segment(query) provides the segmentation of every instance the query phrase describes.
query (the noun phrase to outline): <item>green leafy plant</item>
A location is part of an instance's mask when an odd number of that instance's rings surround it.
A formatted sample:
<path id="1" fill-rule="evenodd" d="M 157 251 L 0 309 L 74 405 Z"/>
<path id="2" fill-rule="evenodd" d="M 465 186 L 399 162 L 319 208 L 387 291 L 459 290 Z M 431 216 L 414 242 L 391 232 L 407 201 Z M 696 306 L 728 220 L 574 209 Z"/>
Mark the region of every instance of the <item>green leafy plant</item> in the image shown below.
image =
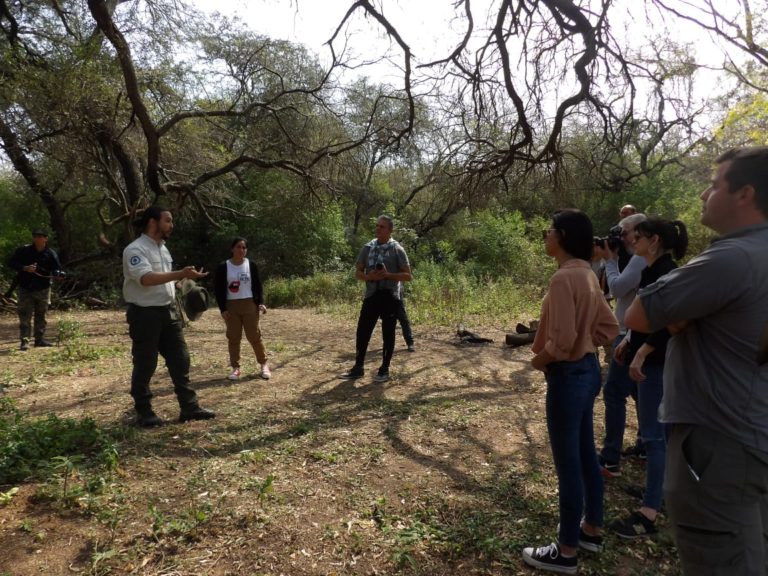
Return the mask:
<path id="1" fill-rule="evenodd" d="M 19 489 L 18 487 L 13 487 L 5 492 L 0 492 L 0 506 L 8 505 L 12 500 L 14 496 L 18 493 Z"/>
<path id="2" fill-rule="evenodd" d="M 71 318 L 63 318 L 58 321 L 58 341 L 60 346 L 51 357 L 52 362 L 63 362 L 67 363 L 98 360 L 102 358 L 115 356 L 121 353 L 120 347 L 111 346 L 96 346 L 89 344 L 86 340 L 86 335 L 82 328 L 82 323 Z"/>
<path id="3" fill-rule="evenodd" d="M 258 496 L 259 502 L 263 505 L 264 501 L 269 495 L 273 493 L 274 489 L 273 480 L 274 482 L 274 476 L 270 473 L 258 486 Z"/>
<path id="4" fill-rule="evenodd" d="M 197 527 L 208 521 L 208 512 L 204 510 L 194 507 L 183 511 L 177 516 L 172 516 L 161 511 L 153 504 L 150 504 L 148 508 L 152 521 L 151 529 L 153 538 L 158 541 L 165 537 L 180 538 L 188 538 Z"/>
<path id="5" fill-rule="evenodd" d="M 111 471 L 117 467 L 118 461 L 117 445 L 91 418 L 77 420 L 50 415 L 43 418 L 31 418 L 16 409 L 9 399 L 0 398 L 0 484 L 10 484 L 31 479 L 44 479 L 52 472 L 65 472 L 68 479 L 76 467 L 95 468 Z"/>

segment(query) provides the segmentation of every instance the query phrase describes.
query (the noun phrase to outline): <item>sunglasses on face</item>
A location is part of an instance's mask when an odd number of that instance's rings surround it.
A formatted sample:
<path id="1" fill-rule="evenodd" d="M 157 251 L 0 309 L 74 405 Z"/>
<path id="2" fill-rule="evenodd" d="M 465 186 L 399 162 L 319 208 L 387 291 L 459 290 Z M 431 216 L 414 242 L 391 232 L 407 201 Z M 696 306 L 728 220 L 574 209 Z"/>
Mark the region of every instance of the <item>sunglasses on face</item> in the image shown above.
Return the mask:
<path id="1" fill-rule="evenodd" d="M 553 232 L 557 229 L 551 228 L 547 229 L 542 230 L 542 239 L 546 240 L 551 231 L 552 232 Z"/>

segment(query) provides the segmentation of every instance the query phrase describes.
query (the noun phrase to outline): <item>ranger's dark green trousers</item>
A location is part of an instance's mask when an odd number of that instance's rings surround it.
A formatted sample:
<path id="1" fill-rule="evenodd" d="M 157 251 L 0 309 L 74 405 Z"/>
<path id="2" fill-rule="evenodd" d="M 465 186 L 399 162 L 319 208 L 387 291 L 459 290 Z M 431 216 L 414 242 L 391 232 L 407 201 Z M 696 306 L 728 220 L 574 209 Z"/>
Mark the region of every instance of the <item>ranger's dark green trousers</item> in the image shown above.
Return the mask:
<path id="1" fill-rule="evenodd" d="M 181 320 L 174 306 L 144 307 L 130 304 L 126 314 L 132 345 L 133 368 L 131 380 L 131 393 L 138 413 L 150 409 L 152 396 L 149 384 L 157 366 L 158 354 L 164 358 L 174 386 L 174 391 L 182 410 L 190 409 L 197 406 L 196 392 L 189 385 L 190 359 L 186 343 L 184 339 Z"/>

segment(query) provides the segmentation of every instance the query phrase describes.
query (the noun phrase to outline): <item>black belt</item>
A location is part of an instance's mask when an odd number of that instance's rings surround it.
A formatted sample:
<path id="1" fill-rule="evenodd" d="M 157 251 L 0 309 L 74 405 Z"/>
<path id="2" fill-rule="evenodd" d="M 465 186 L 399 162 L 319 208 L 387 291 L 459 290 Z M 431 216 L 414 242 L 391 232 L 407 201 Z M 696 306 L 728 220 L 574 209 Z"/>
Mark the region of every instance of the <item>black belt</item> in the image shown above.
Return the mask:
<path id="1" fill-rule="evenodd" d="M 134 308 L 152 310 L 165 310 L 174 308 L 174 304 L 170 304 L 158 306 L 141 306 L 133 303 L 129 303 L 128 306 Z"/>

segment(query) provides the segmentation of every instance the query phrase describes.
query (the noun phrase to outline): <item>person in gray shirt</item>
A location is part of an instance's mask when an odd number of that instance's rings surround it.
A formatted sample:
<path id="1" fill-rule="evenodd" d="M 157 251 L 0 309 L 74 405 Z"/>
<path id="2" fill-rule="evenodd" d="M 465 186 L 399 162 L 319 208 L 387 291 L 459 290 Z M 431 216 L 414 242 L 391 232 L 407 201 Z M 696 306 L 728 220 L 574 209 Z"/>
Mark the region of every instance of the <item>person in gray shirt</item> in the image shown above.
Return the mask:
<path id="1" fill-rule="evenodd" d="M 406 253 L 402 246 L 392 238 L 394 223 L 391 217 L 383 215 L 377 219 L 376 230 L 376 238 L 365 244 L 359 253 L 356 264 L 356 279 L 366 283 L 365 295 L 359 317 L 356 334 L 356 356 L 354 366 L 348 371 L 339 376 L 344 379 L 356 379 L 364 376 L 364 364 L 367 348 L 378 319 L 381 318 L 383 343 L 382 362 L 374 379 L 377 383 L 389 380 L 389 368 L 395 345 L 395 332 L 398 310 L 402 294 L 401 283 L 412 279 L 410 264 Z"/>
<path id="2" fill-rule="evenodd" d="M 686 265 L 671 272 L 641 291 L 626 313 L 625 322 L 628 329 L 651 332 L 667 326 L 674 335 L 669 343 L 664 374 L 664 391 L 659 416 L 670 428 L 664 488 L 665 499 L 685 575 L 765 575 L 768 571 L 768 356 L 768 166 L 768 147 L 734 149 L 718 157 L 714 179 L 702 195 L 701 222 L 721 235 L 703 252 Z"/>
<path id="3" fill-rule="evenodd" d="M 603 447 L 599 455 L 602 475 L 607 478 L 620 476 L 620 465 L 626 421 L 626 409 L 627 399 L 630 395 L 637 403 L 637 384 L 629 378 L 628 366 L 621 357 L 612 357 L 610 363 L 607 378 L 603 388 L 603 398 L 605 405 L 605 433 Z M 606 245 L 596 247 L 597 254 L 604 261 L 607 285 L 616 302 L 614 313 L 619 323 L 619 333 L 612 346 L 614 353 L 628 334 L 623 321 L 626 310 L 633 301 L 641 278 L 641 273 L 648 266 L 644 258 L 633 254 L 634 229 L 637 224 L 646 220 L 645 214 L 632 214 L 620 221 L 622 243 L 627 251 L 632 255 L 627 264 L 620 270 L 618 247 L 614 252 Z M 635 445 L 642 447 L 639 437 Z"/>

